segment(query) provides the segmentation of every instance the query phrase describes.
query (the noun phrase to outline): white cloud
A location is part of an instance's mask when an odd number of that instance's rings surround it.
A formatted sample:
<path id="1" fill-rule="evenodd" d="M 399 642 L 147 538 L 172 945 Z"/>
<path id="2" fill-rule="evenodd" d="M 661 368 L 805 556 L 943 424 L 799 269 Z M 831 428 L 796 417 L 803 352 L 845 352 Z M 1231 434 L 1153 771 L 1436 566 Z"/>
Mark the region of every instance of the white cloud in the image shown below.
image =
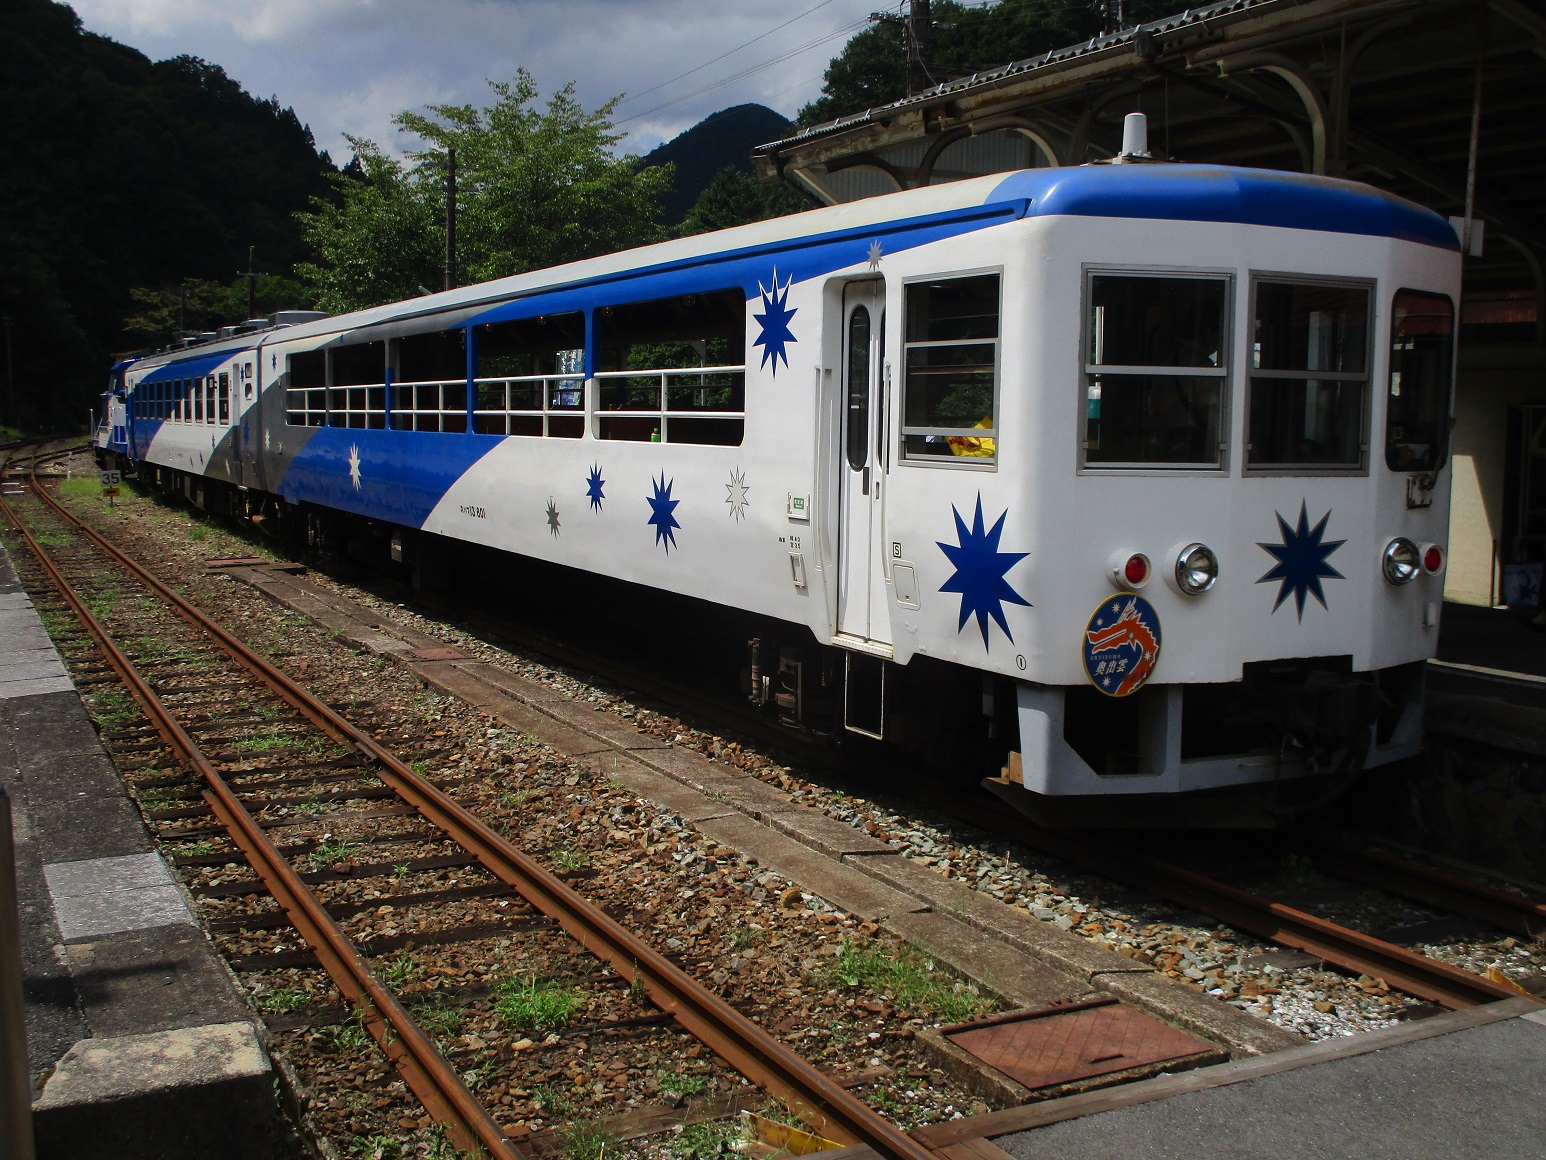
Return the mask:
<path id="1" fill-rule="evenodd" d="M 217 63 L 256 96 L 273 95 L 296 112 L 340 164 L 349 154 L 342 134 L 370 137 L 392 152 L 405 146 L 390 123 L 393 113 L 434 103 L 481 103 L 489 96 L 484 79 L 510 79 L 522 65 L 532 72 L 545 97 L 571 79 L 587 109 L 621 93 L 643 94 L 618 109 L 623 149 L 642 153 L 719 109 L 744 102 L 762 102 L 789 116 L 818 93 L 822 70 L 852 31 L 756 71 L 749 71 L 840 29 L 860 27 L 877 0 L 832 0 L 752 45 L 671 84 L 649 91 L 818 5 L 819 0 L 801 0 L 782 8 L 746 0 L 707 5 L 697 0 L 124 0 L 72 0 L 87 28 L 134 46 L 156 59 L 187 53 Z"/>

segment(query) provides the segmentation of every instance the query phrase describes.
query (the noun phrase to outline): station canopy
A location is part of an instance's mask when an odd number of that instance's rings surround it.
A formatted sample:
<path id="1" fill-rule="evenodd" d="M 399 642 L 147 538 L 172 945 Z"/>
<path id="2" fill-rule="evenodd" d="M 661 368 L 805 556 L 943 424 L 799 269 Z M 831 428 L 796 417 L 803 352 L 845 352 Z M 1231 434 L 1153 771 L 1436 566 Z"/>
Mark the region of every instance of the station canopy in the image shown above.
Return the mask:
<path id="1" fill-rule="evenodd" d="M 1150 152 L 1156 157 L 1324 174 L 1364 181 L 1453 217 L 1483 221 L 1465 272 L 1467 321 L 1513 322 L 1515 341 L 1545 341 L 1546 252 L 1546 10 L 1526 0 L 1226 0 L 967 76 L 931 76 L 938 84 L 892 104 L 854 114 L 758 147 L 753 154 L 760 177 L 790 181 L 829 203 L 1005 170 L 1108 159 L 1119 150 L 1124 115 L 1140 110 L 1148 116 Z"/>

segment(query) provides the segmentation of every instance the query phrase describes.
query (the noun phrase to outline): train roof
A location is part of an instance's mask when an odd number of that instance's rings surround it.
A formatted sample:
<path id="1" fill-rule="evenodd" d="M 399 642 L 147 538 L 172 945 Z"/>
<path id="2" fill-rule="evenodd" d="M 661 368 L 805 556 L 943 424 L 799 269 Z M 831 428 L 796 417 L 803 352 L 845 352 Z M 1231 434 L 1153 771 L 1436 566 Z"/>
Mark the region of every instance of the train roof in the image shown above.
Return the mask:
<path id="1" fill-rule="evenodd" d="M 1234 223 L 1384 237 L 1458 251 L 1455 231 L 1443 217 L 1421 206 L 1361 183 L 1275 170 L 1154 162 L 1029 169 L 903 191 L 619 252 L 254 335 L 141 360 L 138 366 L 195 362 L 217 354 L 228 357 L 280 335 L 284 341 L 369 332 L 372 338 L 425 329 L 425 322 L 446 329 L 489 321 L 515 313 L 509 306 L 536 294 L 602 288 L 625 278 L 684 271 L 767 255 L 777 258 L 788 249 L 911 231 L 933 234 L 950 223 L 978 219 L 1068 215 Z"/>

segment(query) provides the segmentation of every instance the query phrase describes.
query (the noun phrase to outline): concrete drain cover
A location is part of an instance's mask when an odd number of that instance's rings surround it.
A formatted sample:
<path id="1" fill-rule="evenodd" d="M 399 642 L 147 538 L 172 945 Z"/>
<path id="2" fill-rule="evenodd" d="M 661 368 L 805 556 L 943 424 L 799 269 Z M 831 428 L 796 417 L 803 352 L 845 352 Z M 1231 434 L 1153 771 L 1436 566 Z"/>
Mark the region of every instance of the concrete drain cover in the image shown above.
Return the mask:
<path id="1" fill-rule="evenodd" d="M 430 661 L 442 661 L 466 659 L 465 654 L 452 647 L 430 647 L 420 649 L 410 650 L 407 655 L 415 659 Z"/>
<path id="2" fill-rule="evenodd" d="M 991 1067 L 1033 1090 L 1147 1065 L 1185 1058 L 1216 1050 L 1214 1046 L 1109 998 L 1029 1013 L 1017 1012 L 1001 1018 L 962 1026 L 944 1033 L 946 1039 Z"/>

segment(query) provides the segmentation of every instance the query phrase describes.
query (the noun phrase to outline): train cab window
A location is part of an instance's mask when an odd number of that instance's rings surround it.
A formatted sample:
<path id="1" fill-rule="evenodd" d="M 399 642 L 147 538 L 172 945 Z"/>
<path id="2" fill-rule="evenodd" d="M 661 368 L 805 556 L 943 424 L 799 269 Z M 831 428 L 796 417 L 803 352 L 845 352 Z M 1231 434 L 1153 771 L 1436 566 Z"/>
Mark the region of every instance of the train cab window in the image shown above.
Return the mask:
<path id="1" fill-rule="evenodd" d="M 997 435 L 996 431 L 1000 320 L 1000 275 L 991 274 L 911 283 L 906 286 L 905 333 L 905 371 L 901 434 L 903 457 L 911 461 L 991 464 L 996 461 Z"/>
<path id="2" fill-rule="evenodd" d="M 1247 469 L 1294 472 L 1362 471 L 1366 468 L 1370 349 L 1370 287 L 1359 283 L 1263 279 L 1255 281 L 1246 458 Z"/>
<path id="3" fill-rule="evenodd" d="M 1392 313 L 1389 392 L 1387 401 L 1386 464 L 1395 471 L 1433 471 L 1443 460 L 1449 405 L 1453 359 L 1454 307 L 1447 296 L 1403 289 L 1395 295 Z"/>
<path id="4" fill-rule="evenodd" d="M 1088 275 L 1084 370 L 1084 466 L 1092 468 L 1135 467 L 1219 469 L 1224 463 L 1228 374 L 1228 305 L 1231 280 L 1225 276 L 1093 272 Z"/>
<path id="5" fill-rule="evenodd" d="M 476 329 L 476 348 L 474 430 L 482 434 L 581 438 L 584 433 L 584 361 L 585 321 L 582 313 L 574 312 L 486 324 Z"/>
<path id="6" fill-rule="evenodd" d="M 743 440 L 745 403 L 746 293 L 738 288 L 605 307 L 597 313 L 600 369 L 597 373 L 596 437 L 604 439 L 739 446 Z"/>
<path id="7" fill-rule="evenodd" d="M 322 426 L 326 424 L 326 351 L 316 350 L 286 355 L 286 424 L 293 427 Z"/>
<path id="8" fill-rule="evenodd" d="M 411 334 L 396 340 L 391 394 L 392 428 L 400 430 L 463 432 L 467 431 L 467 373 L 466 330 L 456 329 Z"/>

